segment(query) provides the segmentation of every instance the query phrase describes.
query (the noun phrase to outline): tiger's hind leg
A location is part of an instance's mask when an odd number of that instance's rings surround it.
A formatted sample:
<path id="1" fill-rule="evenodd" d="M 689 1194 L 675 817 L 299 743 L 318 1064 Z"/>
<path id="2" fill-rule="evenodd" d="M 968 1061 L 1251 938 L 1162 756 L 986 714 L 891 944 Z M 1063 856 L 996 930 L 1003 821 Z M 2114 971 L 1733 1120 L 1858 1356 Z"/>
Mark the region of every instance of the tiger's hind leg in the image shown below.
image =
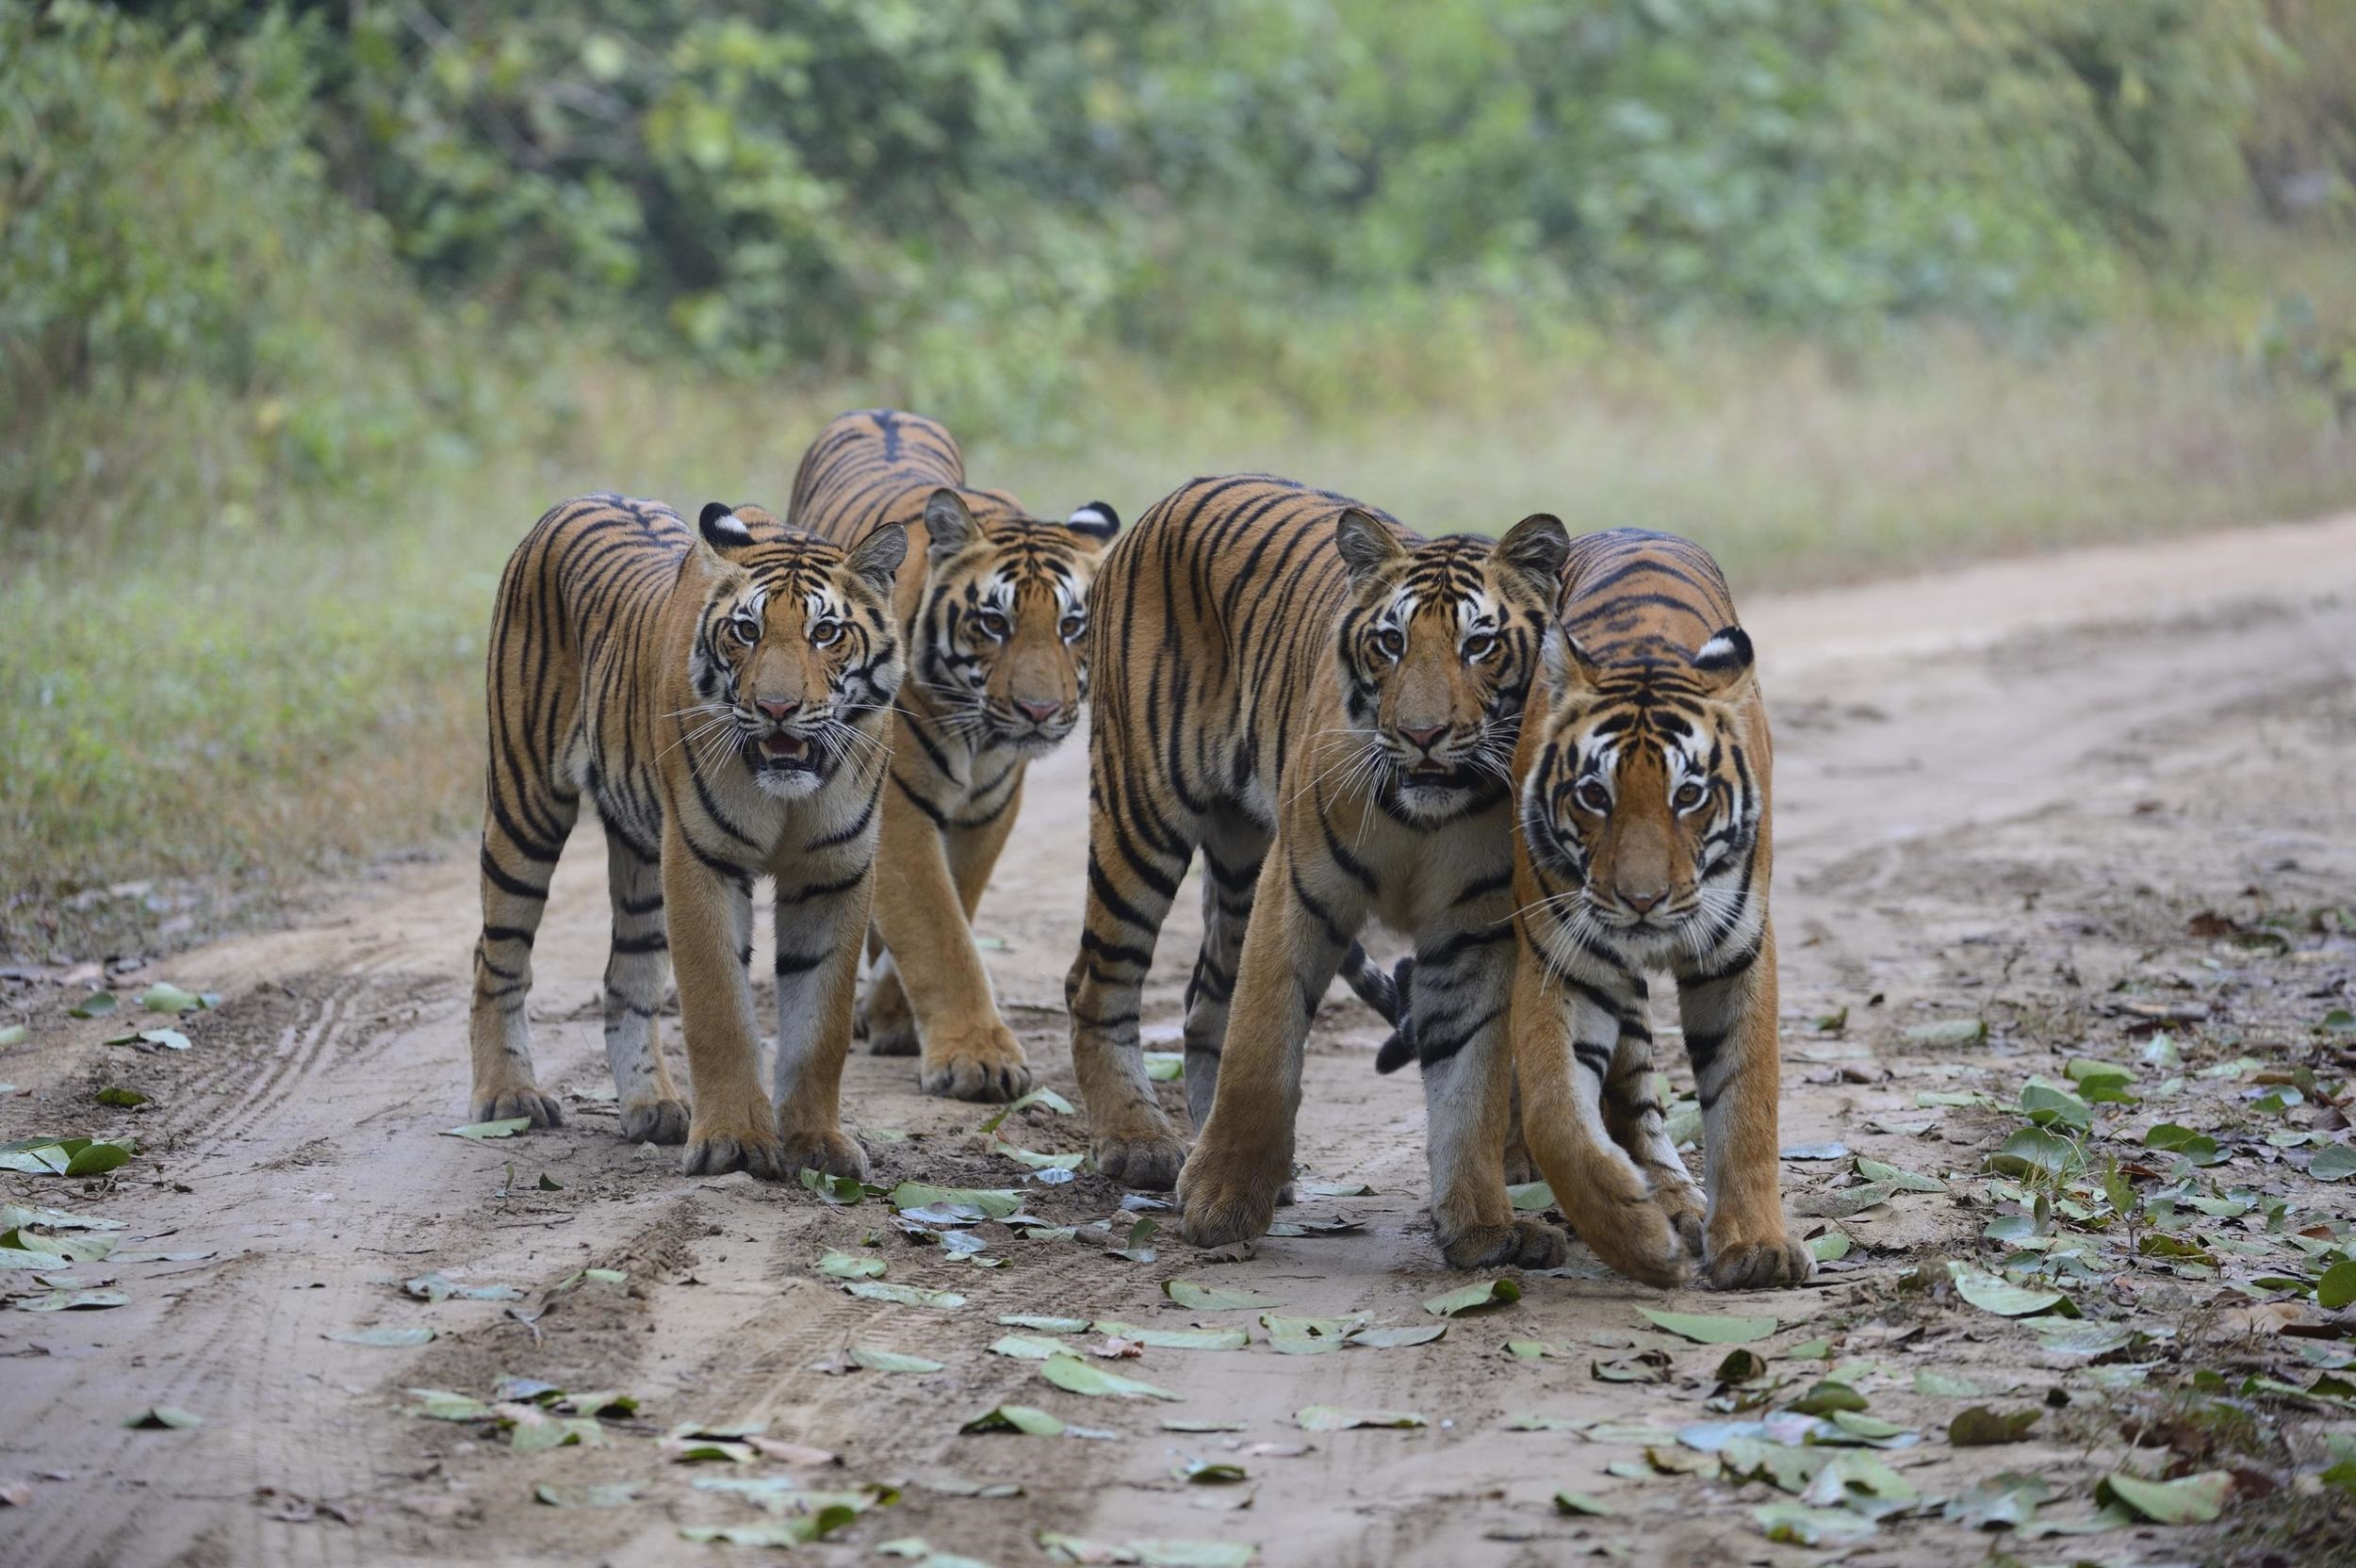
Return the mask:
<path id="1" fill-rule="evenodd" d="M 630 1141 L 675 1145 L 685 1141 L 691 1115 L 663 1061 L 657 1019 L 670 978 L 660 854 L 643 854 L 614 824 L 606 824 L 609 890 L 613 912 L 613 939 L 603 986 L 604 1041 L 618 1097 L 621 1135 Z"/>
<path id="2" fill-rule="evenodd" d="M 1454 1268 L 1475 1268 L 1514 1264 L 1534 1267 L 1560 1266 L 1567 1254 L 1567 1238 L 1553 1226 L 1513 1214 L 1505 1187 L 1515 1177 L 1505 1168 L 1508 1142 L 1517 1142 L 1510 1016 L 1515 943 L 1506 899 L 1476 903 L 1458 920 L 1424 933 L 1417 943 L 1414 985 L 1407 997 L 1427 1104 L 1428 1151 L 1433 1224 L 1444 1258 Z"/>
<path id="3" fill-rule="evenodd" d="M 558 1102 L 538 1089 L 530 1046 L 528 1002 L 532 981 L 532 949 L 557 860 L 578 815 L 579 794 L 562 788 L 538 767 L 518 767 L 499 730 L 495 685 L 493 751 L 481 850 L 483 928 L 473 955 L 473 993 L 470 1010 L 471 1113 L 475 1120 L 528 1119 L 533 1128 L 555 1127 L 564 1120 Z"/>
<path id="4" fill-rule="evenodd" d="M 921 1045 L 916 1021 L 900 980 L 895 960 L 877 928 L 871 925 L 868 940 L 870 970 L 858 1003 L 855 1031 L 867 1041 L 869 1054 L 885 1056 L 914 1056 L 920 1053 Z"/>
<path id="5" fill-rule="evenodd" d="M 1089 1125 L 1091 1152 L 1100 1172 L 1134 1189 L 1170 1190 L 1187 1157 L 1187 1145 L 1160 1106 L 1145 1068 L 1139 1033 L 1141 994 L 1157 938 L 1196 847 L 1196 828 L 1144 798 L 1141 780 L 1119 776 L 1120 759 L 1106 757 L 1107 743 L 1102 731 L 1093 740 L 1088 885 L 1080 949 L 1065 983 L 1073 1063 Z M 1127 822 L 1116 805 L 1131 789 L 1139 792 L 1140 821 Z"/>
<path id="6" fill-rule="evenodd" d="M 1219 811 L 1205 821 L 1202 848 L 1203 938 L 1186 989 L 1184 1029 L 1184 1079 L 1190 1119 L 1198 1132 L 1210 1119 L 1234 991 L 1259 875 L 1271 835 L 1241 812 Z"/>

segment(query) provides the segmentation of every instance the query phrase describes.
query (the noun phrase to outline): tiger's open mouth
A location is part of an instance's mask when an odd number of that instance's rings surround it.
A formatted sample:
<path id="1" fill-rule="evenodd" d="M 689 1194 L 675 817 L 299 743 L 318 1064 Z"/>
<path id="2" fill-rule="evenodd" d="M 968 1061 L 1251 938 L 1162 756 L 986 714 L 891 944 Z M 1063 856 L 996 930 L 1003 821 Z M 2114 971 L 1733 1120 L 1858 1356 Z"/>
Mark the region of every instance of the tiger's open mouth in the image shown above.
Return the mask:
<path id="1" fill-rule="evenodd" d="M 785 773 L 814 771 L 818 762 L 817 751 L 809 737 L 788 733 L 777 733 L 754 739 L 749 744 L 750 760 L 756 770 Z"/>

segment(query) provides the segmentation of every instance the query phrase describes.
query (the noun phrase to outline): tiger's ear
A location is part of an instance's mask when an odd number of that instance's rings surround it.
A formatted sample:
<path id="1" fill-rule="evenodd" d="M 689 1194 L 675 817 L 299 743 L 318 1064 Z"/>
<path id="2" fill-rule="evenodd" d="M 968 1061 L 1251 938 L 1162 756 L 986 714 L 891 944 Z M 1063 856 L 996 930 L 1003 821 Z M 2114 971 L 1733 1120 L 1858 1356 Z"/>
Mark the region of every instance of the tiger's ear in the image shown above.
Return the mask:
<path id="1" fill-rule="evenodd" d="M 1386 568 L 1407 559 L 1409 551 L 1389 526 L 1360 508 L 1346 508 L 1336 519 L 1336 545 L 1355 585 L 1363 586 L 1380 576 Z"/>
<path id="2" fill-rule="evenodd" d="M 744 575 L 744 568 L 736 563 L 735 553 L 756 542 L 750 528 L 729 504 L 712 500 L 703 508 L 698 520 L 698 542 L 695 552 L 708 576 L 717 581 Z"/>
<path id="3" fill-rule="evenodd" d="M 1593 690 L 1601 684 L 1603 673 L 1573 636 L 1559 624 L 1548 624 L 1542 639 L 1541 655 L 1551 697 L 1557 701 L 1575 691 Z"/>
<path id="4" fill-rule="evenodd" d="M 1496 548 L 1497 559 L 1522 574 L 1541 593 L 1544 604 L 1552 605 L 1570 544 L 1563 522 L 1552 514 L 1538 513 L 1525 517 L 1503 535 Z"/>
<path id="5" fill-rule="evenodd" d="M 1097 500 L 1088 502 L 1072 513 L 1066 520 L 1066 527 L 1073 532 L 1101 546 L 1111 541 L 1118 533 L 1121 525 L 1118 514 L 1109 503 Z"/>
<path id="6" fill-rule="evenodd" d="M 908 537 L 905 526 L 897 522 L 886 522 L 874 527 L 847 554 L 846 564 L 852 573 L 867 582 L 888 604 L 891 600 L 896 573 L 907 557 Z"/>
<path id="7" fill-rule="evenodd" d="M 1739 701 L 1747 695 L 1754 678 L 1754 647 L 1746 632 L 1738 626 L 1729 626 L 1714 633 L 1692 657 L 1693 668 L 1706 694 L 1720 700 Z"/>
<path id="8" fill-rule="evenodd" d="M 923 517 L 928 533 L 928 559 L 936 564 L 948 560 L 968 547 L 979 530 L 962 497 L 955 490 L 946 486 L 935 489 L 926 500 Z"/>

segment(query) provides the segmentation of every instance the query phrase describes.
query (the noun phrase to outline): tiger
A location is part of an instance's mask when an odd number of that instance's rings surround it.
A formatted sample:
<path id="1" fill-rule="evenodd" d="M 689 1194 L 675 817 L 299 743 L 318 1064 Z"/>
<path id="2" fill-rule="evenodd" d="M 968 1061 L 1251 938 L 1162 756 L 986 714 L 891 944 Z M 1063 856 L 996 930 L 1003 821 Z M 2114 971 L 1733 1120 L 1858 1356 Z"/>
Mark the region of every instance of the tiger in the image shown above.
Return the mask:
<path id="1" fill-rule="evenodd" d="M 1580 537 L 1566 559 L 1560 618 L 1544 642 L 1545 671 L 1513 763 L 1518 807 L 1513 868 L 1517 960 L 1511 1005 L 1513 1050 L 1528 1146 L 1575 1230 L 1604 1261 L 1639 1281 L 1667 1287 L 1701 1272 L 1721 1289 L 1797 1284 L 1812 1276 L 1813 1256 L 1787 1229 L 1779 1194 L 1777 981 L 1770 909 L 1772 743 L 1752 645 L 1717 563 L 1693 542 L 1631 528 Z M 1701 1102 L 1707 1197 L 1695 1185 L 1669 1138 L 1654 1083 L 1646 973 L 1664 970 L 1675 979 L 1684 1043 Z"/>
<path id="2" fill-rule="evenodd" d="M 1418 538 L 1387 513 L 1286 479 L 1250 474 L 1194 480 L 1158 502 L 1108 554 L 1095 582 L 1091 656 L 1099 679 L 1089 743 L 1090 812 L 1083 936 L 1066 985 L 1074 1062 L 1098 1169 L 1134 1188 L 1178 1188 L 1185 1239 L 1211 1247 L 1263 1234 L 1290 1178 L 1305 1036 L 1336 969 L 1370 969 L 1353 939 L 1371 915 L 1413 939 L 1417 955 L 1412 1000 L 1428 1110 L 1432 1222 L 1443 1256 L 1459 1268 L 1506 1261 L 1551 1266 L 1567 1248 L 1560 1231 L 1513 1213 L 1502 1166 L 1510 1104 L 1507 1020 L 1513 968 L 1510 761 L 1568 538 L 1554 516 L 1525 517 L 1501 538 Z M 1185 995 L 1185 1098 L 1199 1139 L 1192 1152 L 1156 1102 L 1139 1048 L 1140 992 L 1163 923 L 1199 850 L 1204 932 Z"/>
<path id="3" fill-rule="evenodd" d="M 908 547 L 904 529 L 885 523 L 849 548 L 791 531 L 759 507 L 710 503 L 692 531 L 663 503 L 599 493 L 561 503 L 537 521 L 508 561 L 496 598 L 487 656 L 488 761 L 480 866 L 483 925 L 474 952 L 470 1028 L 474 1117 L 560 1125 L 560 1104 L 536 1086 L 527 1021 L 533 944 L 557 859 L 586 794 L 603 823 L 614 929 L 603 990 L 604 1038 L 625 1138 L 680 1146 L 689 1175 L 742 1169 L 775 1180 L 805 1168 L 863 1179 L 865 1154 L 841 1126 L 838 1100 L 877 844 L 888 718 L 907 668 L 890 592 Z M 754 881 L 774 878 L 777 1036 L 773 1102 L 759 1082 L 751 975 Z M 655 1022 L 666 990 L 666 956 L 675 967 L 694 1100 L 691 1113 L 664 1064 Z"/>
<path id="4" fill-rule="evenodd" d="M 964 457 L 950 433 L 935 420 L 885 408 L 843 414 L 828 423 L 800 461 L 788 514 L 793 524 L 848 546 L 885 523 L 905 527 L 913 545 L 894 586 L 892 602 L 910 666 L 894 724 L 870 952 L 874 964 L 859 1020 L 875 1054 L 921 1054 L 918 1083 L 926 1093 L 973 1101 L 1013 1101 L 1033 1086 L 1025 1052 L 999 1014 L 970 923 L 1018 816 L 1026 763 L 1054 750 L 1078 724 L 1088 694 L 1088 590 L 1103 550 L 1121 526 L 1111 505 L 1093 500 L 1060 522 L 1030 516 L 1009 493 L 966 487 Z"/>

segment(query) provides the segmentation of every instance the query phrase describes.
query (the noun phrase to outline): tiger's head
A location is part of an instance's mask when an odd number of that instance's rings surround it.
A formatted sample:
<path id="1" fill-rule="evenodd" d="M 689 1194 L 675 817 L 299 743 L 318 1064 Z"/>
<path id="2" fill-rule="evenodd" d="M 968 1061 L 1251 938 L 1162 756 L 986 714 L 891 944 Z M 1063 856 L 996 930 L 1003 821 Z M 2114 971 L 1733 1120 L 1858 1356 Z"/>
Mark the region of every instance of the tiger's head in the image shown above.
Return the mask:
<path id="1" fill-rule="evenodd" d="M 1350 575 L 1352 597 L 1337 630 L 1336 650 L 1349 732 L 1364 746 L 1358 755 L 1375 778 L 1375 800 L 1402 820 L 1443 822 L 1497 798 L 1504 792 L 1525 702 L 1569 542 L 1560 519 L 1541 513 L 1525 518 L 1497 542 L 1458 536 L 1427 542 L 1404 537 L 1393 526 L 1362 510 L 1349 507 L 1336 519 L 1336 544 Z"/>
<path id="2" fill-rule="evenodd" d="M 1546 702 L 1536 754 L 1521 796 L 1521 825 L 1533 865 L 1555 893 L 1548 906 L 1564 940 L 1602 939 L 1630 957 L 1661 959 L 1681 949 L 1698 956 L 1724 939 L 1745 913 L 1755 846 L 1763 808 L 1762 781 L 1753 766 L 1747 706 L 1756 690 L 1752 643 L 1741 628 L 1729 625 L 1687 656 L 1598 664 L 1560 626 L 1549 629 L 1545 651 Z"/>
<path id="3" fill-rule="evenodd" d="M 1104 502 L 1090 502 L 1063 522 L 1022 516 L 1010 508 L 985 520 L 976 518 L 961 492 L 945 486 L 931 493 L 923 514 L 929 539 L 925 585 L 911 628 L 913 679 L 952 727 L 977 747 L 1004 746 L 1032 757 L 1049 751 L 1069 735 L 1078 721 L 1088 692 L 1088 590 L 1105 546 L 1121 528 L 1117 514 Z"/>
<path id="4" fill-rule="evenodd" d="M 697 707 L 687 718 L 685 745 L 704 764 L 735 752 L 763 794 L 787 798 L 816 792 L 849 760 L 865 764 L 881 760 L 883 722 L 906 674 L 901 638 L 890 607 L 893 577 L 907 550 L 906 530 L 896 522 L 877 527 L 848 551 L 813 535 L 782 530 L 766 512 L 712 502 L 703 509 L 694 556 L 704 577 L 704 596 L 688 664 Z"/>

